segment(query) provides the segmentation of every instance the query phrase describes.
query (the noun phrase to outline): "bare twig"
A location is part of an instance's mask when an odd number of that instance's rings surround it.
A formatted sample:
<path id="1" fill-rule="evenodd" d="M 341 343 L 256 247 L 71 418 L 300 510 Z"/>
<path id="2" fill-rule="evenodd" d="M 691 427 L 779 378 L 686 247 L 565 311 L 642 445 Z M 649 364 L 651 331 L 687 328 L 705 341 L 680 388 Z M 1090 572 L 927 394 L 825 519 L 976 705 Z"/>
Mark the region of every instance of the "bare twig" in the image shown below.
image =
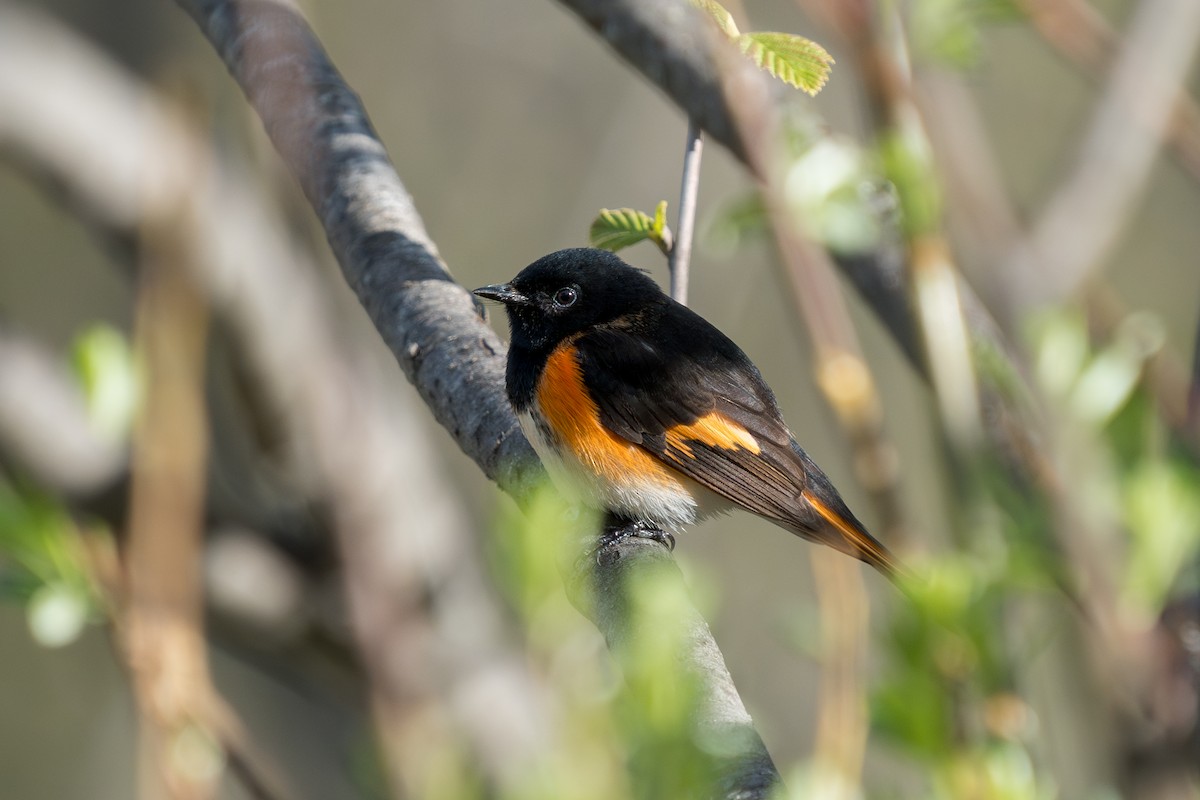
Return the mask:
<path id="1" fill-rule="evenodd" d="M 689 121 L 681 182 L 677 230 L 670 256 L 670 294 L 677 301 L 686 305 L 688 290 L 690 261 L 694 235 L 703 141 L 701 129 L 693 122 Z"/>

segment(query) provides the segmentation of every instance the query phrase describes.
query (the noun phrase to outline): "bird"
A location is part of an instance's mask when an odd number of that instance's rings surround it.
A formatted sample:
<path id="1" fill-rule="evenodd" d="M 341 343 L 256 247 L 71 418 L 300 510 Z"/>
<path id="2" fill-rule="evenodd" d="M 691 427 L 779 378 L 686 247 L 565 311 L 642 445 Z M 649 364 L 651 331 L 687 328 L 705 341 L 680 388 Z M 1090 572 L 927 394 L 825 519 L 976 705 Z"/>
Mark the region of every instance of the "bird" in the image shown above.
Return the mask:
<path id="1" fill-rule="evenodd" d="M 675 533 L 704 517 L 741 507 L 795 534 L 862 560 L 892 578 L 901 570 L 897 559 L 854 515 L 828 477 L 797 442 L 784 420 L 775 396 L 754 363 L 731 339 L 693 310 L 669 297 L 649 275 L 607 250 L 570 247 L 535 260 L 509 282 L 474 289 L 475 296 L 504 304 L 511 330 L 505 378 L 507 398 L 557 490 L 568 499 L 610 515 L 632 535 L 665 536 L 673 547 Z"/>

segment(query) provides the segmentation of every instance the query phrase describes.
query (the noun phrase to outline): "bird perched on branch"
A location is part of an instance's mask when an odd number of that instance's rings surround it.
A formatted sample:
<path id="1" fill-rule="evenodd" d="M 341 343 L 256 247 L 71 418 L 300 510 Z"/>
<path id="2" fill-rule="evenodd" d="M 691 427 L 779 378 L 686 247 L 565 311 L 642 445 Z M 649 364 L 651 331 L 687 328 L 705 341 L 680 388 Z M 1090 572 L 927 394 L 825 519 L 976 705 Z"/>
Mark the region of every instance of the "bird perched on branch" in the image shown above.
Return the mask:
<path id="1" fill-rule="evenodd" d="M 782 417 L 773 393 L 745 353 L 704 318 L 667 296 L 649 276 L 608 251 L 582 248 L 558 251 L 532 263 L 508 283 L 478 288 L 475 295 L 504 303 L 512 332 L 506 375 L 507 394 L 525 432 L 559 490 L 572 499 L 617 517 L 625 533 L 664 539 L 701 516 L 739 506 L 801 536 L 856 557 L 891 576 L 899 569 L 895 557 L 865 529 L 821 470 L 795 440 Z"/>

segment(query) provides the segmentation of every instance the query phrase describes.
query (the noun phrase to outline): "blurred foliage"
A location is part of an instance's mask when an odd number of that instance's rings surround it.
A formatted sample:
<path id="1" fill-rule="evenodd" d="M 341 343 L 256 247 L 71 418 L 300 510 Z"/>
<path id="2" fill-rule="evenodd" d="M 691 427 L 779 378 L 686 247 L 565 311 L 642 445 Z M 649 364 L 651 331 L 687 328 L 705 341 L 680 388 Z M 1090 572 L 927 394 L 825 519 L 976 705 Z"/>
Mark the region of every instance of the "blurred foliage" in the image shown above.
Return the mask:
<path id="1" fill-rule="evenodd" d="M 522 799 L 609 800 L 620 798 L 700 797 L 711 783 L 714 759 L 722 754 L 726 743 L 700 740 L 696 735 L 699 678 L 680 667 L 688 661 L 680 656 L 689 643 L 676 633 L 686 630 L 679 621 L 696 612 L 673 565 L 637 571 L 629 577 L 622 599 L 630 630 L 661 632 L 654 636 L 636 636 L 612 649 L 613 659 L 605 658 L 594 627 L 567 601 L 559 559 L 579 556 L 569 545 L 595 535 L 599 520 L 589 514 L 564 506 L 556 492 L 548 488 L 537 494 L 524 515 L 514 511 L 505 515 L 493 543 L 493 573 L 519 615 L 534 659 L 546 677 L 561 716 L 563 733 L 530 778 Z"/>
<path id="2" fill-rule="evenodd" d="M 1058 522 L 1047 502 L 1020 490 L 999 470 L 986 468 L 959 501 L 967 532 L 954 551 L 929 560 L 921 577 L 904 587 L 909 602 L 898 607 L 882 636 L 889 663 L 873 693 L 871 708 L 875 732 L 888 744 L 929 767 L 931 798 L 1057 798 L 1055 778 L 1044 769 L 1045 732 L 1024 692 L 1022 675 L 1041 659 L 1047 643 L 1064 632 L 1048 628 L 1024 630 L 1016 644 L 1011 637 L 1011 616 L 1019 604 L 1070 595 L 1073 573 L 1050 533 Z M 1100 563 L 1117 573 L 1121 610 L 1137 628 L 1149 629 L 1170 598 L 1198 586 L 1197 559 L 1200 554 L 1200 473 L 1192 456 L 1173 446 L 1145 381 L 1145 364 L 1163 342 L 1159 324 L 1142 313 L 1128 316 L 1111 340 L 1093 345 L 1083 315 L 1070 309 L 1046 313 L 1031 329 L 1035 379 L 1060 441 L 1051 444 L 1071 452 L 1085 452 L 1086 468 L 1071 472 L 1070 499 L 1120 532 L 1119 542 L 1092 542 Z"/>
<path id="3" fill-rule="evenodd" d="M 24 604 L 30 631 L 37 642 L 48 647 L 62 646 L 75 640 L 87 623 L 98 619 L 101 606 L 91 575 L 81 533 L 62 507 L 51 498 L 31 487 L 13 485 L 0 479 L 0 597 Z"/>
<path id="4" fill-rule="evenodd" d="M 59 647 L 74 641 L 88 623 L 103 619 L 103 605 L 89 554 L 112 547 L 107 534 L 97 530 L 83 530 L 59 500 L 22 480 L 6 480 L 0 472 L 0 597 L 23 604 L 33 639 L 47 647 Z M 75 339 L 71 359 L 95 431 L 115 439 L 123 439 L 129 434 L 136 405 L 137 383 L 131 350 L 123 334 L 108 325 L 94 325 Z"/>
<path id="5" fill-rule="evenodd" d="M 1017 0 L 918 0 L 911 4 L 908 22 L 909 36 L 915 55 L 918 59 L 960 68 L 970 67 L 977 63 L 983 52 L 983 25 L 1019 20 L 1023 14 Z"/>
<path id="6" fill-rule="evenodd" d="M 109 325 L 97 324 L 90 327 L 77 337 L 73 345 L 72 362 L 82 389 L 91 421 L 98 432 L 116 439 L 124 439 L 130 431 L 137 404 L 139 382 L 132 350 L 123 333 Z"/>
<path id="7" fill-rule="evenodd" d="M 808 236 L 837 255 L 850 257 L 870 253 L 878 248 L 897 219 L 898 205 L 895 187 L 884 179 L 879 158 L 848 137 L 831 133 L 822 123 L 803 108 L 791 107 L 782 121 L 787 148 L 787 163 L 784 184 L 785 196 L 798 222 Z M 710 246 L 723 251 L 732 251 L 746 242 L 760 238 L 767 230 L 767 217 L 759 194 L 746 195 L 729 203 L 715 214 L 706 226 L 706 238 Z"/>

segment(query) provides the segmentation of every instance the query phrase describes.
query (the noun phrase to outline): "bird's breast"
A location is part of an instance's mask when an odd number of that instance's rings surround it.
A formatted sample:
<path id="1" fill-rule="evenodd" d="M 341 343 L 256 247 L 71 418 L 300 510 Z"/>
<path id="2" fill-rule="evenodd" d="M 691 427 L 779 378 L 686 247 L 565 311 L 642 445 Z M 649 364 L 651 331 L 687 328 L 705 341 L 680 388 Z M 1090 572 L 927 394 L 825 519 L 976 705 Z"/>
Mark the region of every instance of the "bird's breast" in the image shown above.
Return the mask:
<path id="1" fill-rule="evenodd" d="M 522 427 L 561 492 L 590 506 L 652 521 L 668 529 L 676 529 L 694 521 L 697 515 L 696 485 L 636 444 L 614 434 L 603 425 L 596 404 L 588 394 L 574 346 L 568 342 L 555 349 L 547 360 L 537 385 L 533 403 L 519 415 Z"/>

